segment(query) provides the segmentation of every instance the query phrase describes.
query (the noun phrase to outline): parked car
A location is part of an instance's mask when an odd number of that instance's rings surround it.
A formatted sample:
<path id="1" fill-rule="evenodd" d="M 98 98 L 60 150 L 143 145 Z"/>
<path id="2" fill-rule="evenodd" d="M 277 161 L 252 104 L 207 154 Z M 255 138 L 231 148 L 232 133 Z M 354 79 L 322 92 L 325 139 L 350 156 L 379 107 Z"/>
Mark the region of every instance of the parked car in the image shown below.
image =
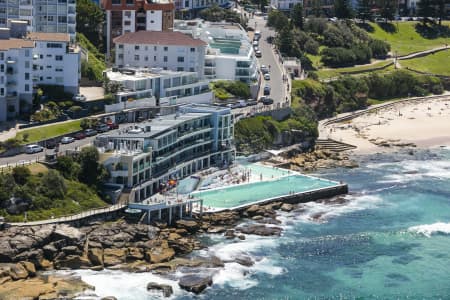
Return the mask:
<path id="1" fill-rule="evenodd" d="M 259 31 L 255 31 L 254 36 L 255 39 L 259 40 L 261 37 L 261 32 Z"/>
<path id="2" fill-rule="evenodd" d="M 78 95 L 74 95 L 72 99 L 72 100 L 77 101 L 86 101 L 86 97 L 85 96 L 81 94 L 76 94 Z"/>
<path id="3" fill-rule="evenodd" d="M 253 100 L 249 101 L 247 101 L 247 106 L 252 106 L 257 105 L 258 102 Z"/>
<path id="4" fill-rule="evenodd" d="M 271 89 L 269 85 L 265 85 L 264 88 L 263 94 L 266 95 L 270 95 Z"/>
<path id="5" fill-rule="evenodd" d="M 238 100 L 238 103 L 236 103 L 240 106 L 238 107 L 246 107 L 247 106 L 247 102 L 244 100 Z"/>
<path id="6" fill-rule="evenodd" d="M 86 137 L 95 136 L 98 132 L 96 130 L 92 129 L 86 129 L 84 132 L 84 133 Z"/>
<path id="7" fill-rule="evenodd" d="M 68 144 L 74 142 L 75 139 L 74 138 L 69 136 L 66 136 L 62 138 L 61 141 L 62 144 Z"/>
<path id="8" fill-rule="evenodd" d="M 83 132 L 78 132 L 78 133 L 74 135 L 75 139 L 80 140 L 86 138 L 86 134 Z"/>
<path id="9" fill-rule="evenodd" d="M 274 100 L 273 99 L 268 97 L 264 97 L 262 100 L 263 105 L 270 105 L 274 103 Z"/>
<path id="10" fill-rule="evenodd" d="M 43 147 L 36 144 L 30 144 L 32 145 L 27 145 L 25 148 L 25 153 L 30 154 L 41 152 L 45 149 Z"/>
<path id="11" fill-rule="evenodd" d="M 107 126 L 108 126 L 110 130 L 117 129 L 119 128 L 119 125 L 116 123 L 108 123 Z"/>
<path id="12" fill-rule="evenodd" d="M 57 146 L 57 142 L 54 140 L 49 140 L 45 142 L 45 148 L 49 149 L 53 149 Z"/>
<path id="13" fill-rule="evenodd" d="M 270 74 L 269 73 L 265 73 L 264 75 L 264 79 L 266 80 L 270 80 Z"/>
<path id="14" fill-rule="evenodd" d="M 255 51 L 255 55 L 257 58 L 261 58 L 262 56 L 262 52 L 260 50 L 256 50 L 258 51 Z"/>
<path id="15" fill-rule="evenodd" d="M 95 128 L 96 131 L 101 133 L 106 132 L 111 129 L 110 128 L 108 125 L 104 124 L 98 124 Z"/>
<path id="16" fill-rule="evenodd" d="M 258 40 L 254 40 L 252 43 L 253 47 L 255 47 L 259 46 L 259 44 Z"/>

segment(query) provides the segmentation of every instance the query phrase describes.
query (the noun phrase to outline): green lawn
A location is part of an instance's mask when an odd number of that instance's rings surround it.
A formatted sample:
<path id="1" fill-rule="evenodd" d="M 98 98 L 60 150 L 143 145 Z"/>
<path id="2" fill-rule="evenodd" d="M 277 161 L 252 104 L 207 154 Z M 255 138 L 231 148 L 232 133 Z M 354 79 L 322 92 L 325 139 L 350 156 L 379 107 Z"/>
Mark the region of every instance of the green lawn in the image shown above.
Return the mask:
<path id="1" fill-rule="evenodd" d="M 450 76 L 450 49 L 445 51 L 437 52 L 437 53 L 423 57 L 408 60 L 404 60 L 400 61 L 401 66 L 405 68 L 408 67 L 417 71 L 426 72 L 434 74 Z"/>
<path id="2" fill-rule="evenodd" d="M 22 144 L 26 144 L 39 141 L 45 139 L 81 130 L 82 129 L 80 126 L 81 120 L 77 120 L 73 121 L 61 123 L 43 126 L 38 127 L 24 130 L 19 132 L 16 136 L 18 140 L 22 141 Z M 25 133 L 29 134 L 27 140 L 23 140 L 23 138 Z"/>
<path id="3" fill-rule="evenodd" d="M 369 32 L 369 35 L 374 38 L 386 41 L 391 45 L 391 50 L 394 54 L 395 50 L 400 55 L 404 55 L 416 52 L 430 49 L 445 45 L 446 43 L 450 44 L 450 38 L 444 38 L 428 39 L 421 36 L 415 29 L 415 24 L 418 22 L 411 22 L 391 22 L 396 27 L 397 31 L 393 33 L 385 32 L 377 23 L 368 23 L 374 28 L 374 32 Z M 444 22 L 441 24 L 449 26 L 450 22 Z"/>
<path id="4" fill-rule="evenodd" d="M 361 74 L 363 74 L 375 68 L 377 68 L 385 66 L 391 63 L 391 60 L 387 61 L 381 61 L 376 63 L 372 65 L 366 65 L 351 67 L 342 68 L 328 69 L 318 69 L 317 73 L 320 79 L 325 79 L 335 77 L 342 75 L 346 73 L 354 73 L 361 72 Z M 386 70 L 392 69 L 391 68 L 391 67 L 386 68 Z"/>

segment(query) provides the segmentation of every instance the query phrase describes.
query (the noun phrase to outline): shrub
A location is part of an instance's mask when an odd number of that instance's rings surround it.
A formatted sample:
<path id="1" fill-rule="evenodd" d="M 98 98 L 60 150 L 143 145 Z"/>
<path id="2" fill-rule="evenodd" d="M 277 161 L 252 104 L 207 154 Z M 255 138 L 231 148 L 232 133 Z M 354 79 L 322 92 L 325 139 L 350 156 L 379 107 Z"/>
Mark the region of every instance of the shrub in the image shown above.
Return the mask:
<path id="1" fill-rule="evenodd" d="M 369 42 L 369 46 L 372 52 L 372 56 L 376 58 L 385 58 L 390 50 L 390 44 L 381 40 L 375 39 L 374 39 Z"/>
<path id="2" fill-rule="evenodd" d="M 343 48 L 326 48 L 321 51 L 321 60 L 326 66 L 333 67 L 346 67 L 351 66 L 355 64 L 356 58 L 355 54 L 352 50 Z"/>
<path id="3" fill-rule="evenodd" d="M 307 40 L 307 41 L 304 45 L 304 50 L 308 53 L 313 55 L 317 55 L 319 51 L 319 43 L 314 40 L 314 39 L 311 38 Z"/>
<path id="4" fill-rule="evenodd" d="M 27 183 L 29 178 L 31 175 L 31 173 L 28 167 L 22 166 L 18 166 L 12 169 L 12 176 L 13 176 L 16 183 L 20 185 L 23 185 Z"/>

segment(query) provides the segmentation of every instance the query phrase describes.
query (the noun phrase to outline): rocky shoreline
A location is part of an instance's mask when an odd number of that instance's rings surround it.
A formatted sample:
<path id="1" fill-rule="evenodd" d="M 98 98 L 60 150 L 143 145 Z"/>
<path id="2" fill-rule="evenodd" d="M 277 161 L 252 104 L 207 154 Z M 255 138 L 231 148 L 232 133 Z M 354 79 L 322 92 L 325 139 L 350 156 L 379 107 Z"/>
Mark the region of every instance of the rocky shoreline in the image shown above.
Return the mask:
<path id="1" fill-rule="evenodd" d="M 287 165 L 285 167 L 295 171 L 308 172 L 315 171 L 319 169 L 338 168 L 355 168 L 359 166 L 357 162 L 351 159 L 347 153 L 334 152 L 326 150 L 316 149 L 315 151 L 297 154 L 289 157 Z"/>
<path id="2" fill-rule="evenodd" d="M 9 227 L 0 232 L 0 284 L 0 299 L 19 299 L 23 298 L 38 299 L 53 299 L 59 297 L 70 299 L 86 290 L 92 290 L 92 287 L 82 282 L 80 278 L 51 276 L 46 271 L 84 269 L 99 271 L 105 268 L 135 272 L 150 272 L 158 274 L 167 274 L 181 267 L 194 268 L 220 268 L 227 262 L 215 257 L 198 258 L 186 257 L 187 254 L 204 247 L 197 238 L 197 234 L 206 233 L 223 235 L 227 239 L 245 240 L 247 234 L 266 236 L 282 234 L 282 228 L 275 225 L 282 223 L 277 218 L 277 209 L 287 212 L 298 208 L 302 204 L 296 205 L 277 202 L 264 205 L 255 205 L 240 211 L 228 211 L 205 215 L 201 220 L 197 217 L 187 220 L 178 220 L 169 228 L 166 223 L 155 222 L 151 225 L 129 223 L 123 219 L 114 222 L 102 223 L 93 223 L 88 226 L 78 228 L 67 225 L 48 225 L 24 227 Z M 179 287 L 194 293 L 200 293 L 213 283 L 211 275 L 188 274 L 179 279 Z M 172 289 L 167 286 L 149 282 L 147 288 L 167 296 L 172 295 Z M 244 266 L 250 266 L 254 264 L 251 258 L 244 255 L 232 260 Z M 30 288 L 18 289 L 18 286 L 26 286 Z M 67 284 L 71 285 L 71 289 L 64 288 Z M 39 290 L 34 286 L 42 286 Z"/>

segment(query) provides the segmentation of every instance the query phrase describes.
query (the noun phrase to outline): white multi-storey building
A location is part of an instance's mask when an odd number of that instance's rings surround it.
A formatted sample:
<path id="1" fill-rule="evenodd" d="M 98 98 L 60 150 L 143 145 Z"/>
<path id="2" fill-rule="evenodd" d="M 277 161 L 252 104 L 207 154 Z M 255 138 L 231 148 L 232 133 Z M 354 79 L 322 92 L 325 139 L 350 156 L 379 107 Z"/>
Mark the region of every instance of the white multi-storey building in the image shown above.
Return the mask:
<path id="1" fill-rule="evenodd" d="M 204 64 L 205 52 L 207 43 L 199 39 L 195 39 L 188 35 L 178 32 L 168 32 L 140 31 L 139 32 L 127 33 L 114 39 L 116 56 L 115 64 L 119 67 L 129 66 L 136 67 L 161 68 L 165 70 L 197 72 L 202 78 Z"/>
<path id="2" fill-rule="evenodd" d="M 185 10 L 183 11 L 190 10 L 198 10 L 210 7 L 214 5 L 217 5 L 226 8 L 231 8 L 232 4 L 227 0 L 175 0 L 174 2 L 176 10 Z"/>
<path id="3" fill-rule="evenodd" d="M 209 82 L 204 80 L 199 80 L 197 72 L 185 72 L 167 71 L 160 68 L 146 69 L 127 68 L 123 69 L 115 68 L 104 72 L 104 76 L 112 83 L 118 84 L 121 88 L 115 95 L 116 99 L 116 104 L 104 107 L 108 111 L 115 111 L 127 108 L 137 107 L 142 103 L 148 106 L 173 105 L 181 103 L 211 103 L 213 99 L 213 94 L 209 87 Z"/>
<path id="4" fill-rule="evenodd" d="M 2 28 L 0 31 L 0 121 L 4 121 L 8 118 L 12 118 L 21 112 L 28 112 L 31 108 L 33 88 L 41 84 L 63 86 L 65 91 L 76 94 L 78 92 L 80 73 L 80 54 L 77 48 L 72 48 L 70 44 L 70 38 L 68 34 L 58 33 L 31 33 L 25 38 L 10 38 L 10 28 Z"/>
<path id="5" fill-rule="evenodd" d="M 294 6 L 299 3 L 303 5 L 303 0 L 271 0 L 270 3 L 270 5 L 272 9 L 283 10 L 289 10 L 293 9 Z"/>
<path id="6" fill-rule="evenodd" d="M 76 4 L 75 0 L 0 0 L 0 27 L 7 27 L 9 20 L 22 20 L 27 22 L 28 27 L 28 31 L 55 33 L 66 33 L 70 34 L 71 40 L 75 41 L 76 25 Z"/>
<path id="7" fill-rule="evenodd" d="M 257 81 L 259 76 L 257 65 L 257 60 L 255 56 L 254 50 L 246 32 L 239 24 L 221 23 L 211 23 L 198 20 L 190 21 L 181 21 L 175 23 L 175 30 L 190 34 L 195 38 L 199 38 L 208 44 L 206 51 L 204 63 L 204 77 L 212 80 L 216 79 L 237 80 L 249 83 Z"/>
<path id="8" fill-rule="evenodd" d="M 128 188 L 134 187 L 134 200 L 139 202 L 160 191 L 162 186 L 168 183 L 169 179 L 182 179 L 200 170 L 214 166 L 223 167 L 228 165 L 234 161 L 235 155 L 234 142 L 234 122 L 233 115 L 230 109 L 221 107 L 191 104 L 186 106 L 182 106 L 177 114 L 162 116 L 147 122 L 140 123 L 134 127 L 126 128 L 97 136 L 94 144 L 102 149 L 101 160 L 110 173 L 109 182 L 122 185 Z"/>

